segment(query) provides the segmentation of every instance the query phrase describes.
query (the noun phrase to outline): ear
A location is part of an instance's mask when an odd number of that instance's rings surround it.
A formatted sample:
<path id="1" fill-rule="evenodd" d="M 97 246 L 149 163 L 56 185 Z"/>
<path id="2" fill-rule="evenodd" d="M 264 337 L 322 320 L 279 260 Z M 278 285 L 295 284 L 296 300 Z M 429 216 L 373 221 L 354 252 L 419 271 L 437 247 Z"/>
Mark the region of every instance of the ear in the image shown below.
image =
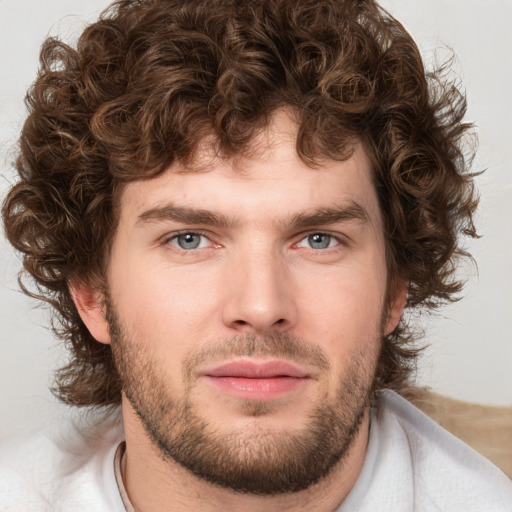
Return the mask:
<path id="1" fill-rule="evenodd" d="M 408 283 L 405 281 L 401 280 L 393 287 L 395 288 L 389 306 L 385 325 L 384 334 L 387 335 L 393 331 L 398 325 L 407 301 Z"/>
<path id="2" fill-rule="evenodd" d="M 70 285 L 70 292 L 76 307 L 81 318 L 84 323 L 93 337 L 98 341 L 105 344 L 110 344 L 111 340 L 110 336 L 109 327 L 106 317 L 103 298 L 103 294 L 98 291 L 90 285 L 82 282 L 75 282 Z"/>

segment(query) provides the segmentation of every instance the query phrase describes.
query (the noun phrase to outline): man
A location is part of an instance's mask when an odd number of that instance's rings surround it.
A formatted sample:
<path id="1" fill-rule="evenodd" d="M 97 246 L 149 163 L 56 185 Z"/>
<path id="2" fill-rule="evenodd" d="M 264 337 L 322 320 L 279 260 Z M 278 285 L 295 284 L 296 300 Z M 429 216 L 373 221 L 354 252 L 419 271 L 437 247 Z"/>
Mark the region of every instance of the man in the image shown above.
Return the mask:
<path id="1" fill-rule="evenodd" d="M 35 279 L 41 298 L 50 302 L 60 316 L 59 334 L 70 346 L 71 361 L 58 375 L 55 392 L 67 404 L 104 409 L 103 419 L 71 438 L 57 435 L 31 441 L 20 451 L 6 450 L 0 470 L 2 510 L 341 510 L 509 510 L 512 504 L 512 483 L 503 473 L 431 422 L 396 392 L 404 393 L 417 354 L 403 316 L 403 308 L 432 307 L 455 298 L 462 285 L 452 276 L 457 258 L 464 255 L 459 237 L 476 235 L 472 220 L 476 205 L 471 178 L 458 143 L 468 127 L 462 123 L 465 101 L 455 88 L 426 78 L 417 47 L 399 23 L 371 2 L 266 0 L 262 1 L 120 1 L 84 31 L 76 50 L 52 39 L 42 49 L 42 68 L 29 96 L 30 113 L 22 133 L 18 165 L 20 179 L 4 201 L 4 222 L 9 241 L 24 254 L 24 269 Z M 111 410 L 120 404 L 122 424 Z"/>

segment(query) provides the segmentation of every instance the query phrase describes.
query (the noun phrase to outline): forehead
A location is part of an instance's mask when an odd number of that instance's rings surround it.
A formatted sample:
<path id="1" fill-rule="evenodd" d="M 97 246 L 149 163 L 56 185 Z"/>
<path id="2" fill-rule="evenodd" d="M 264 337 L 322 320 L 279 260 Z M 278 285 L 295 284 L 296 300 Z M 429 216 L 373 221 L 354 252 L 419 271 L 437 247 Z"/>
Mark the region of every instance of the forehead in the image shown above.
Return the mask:
<path id="1" fill-rule="evenodd" d="M 200 147 L 192 169 L 175 163 L 164 173 L 156 178 L 131 183 L 126 186 L 121 195 L 121 217 L 135 219 L 149 209 L 162 207 L 169 203 L 185 207 L 224 212 L 242 219 L 246 216 L 260 219 L 284 217 L 309 210 L 337 206 L 345 207 L 355 203 L 366 210 L 370 219 L 374 220 L 380 217 L 370 161 L 361 143 L 355 142 L 350 156 L 343 161 L 324 160 L 313 168 L 300 159 L 296 150 L 296 125 L 290 115 L 282 114 L 275 116 L 269 127 L 258 135 L 248 152 L 235 158 L 223 159 L 215 155 L 208 140 Z"/>

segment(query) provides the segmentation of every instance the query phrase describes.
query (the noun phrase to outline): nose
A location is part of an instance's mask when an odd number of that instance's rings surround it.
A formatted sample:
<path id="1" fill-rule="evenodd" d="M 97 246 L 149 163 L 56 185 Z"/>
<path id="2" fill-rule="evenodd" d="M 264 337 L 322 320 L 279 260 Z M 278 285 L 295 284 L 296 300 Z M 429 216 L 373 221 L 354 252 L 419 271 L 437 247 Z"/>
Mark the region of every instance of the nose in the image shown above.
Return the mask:
<path id="1" fill-rule="evenodd" d="M 264 335 L 274 331 L 287 331 L 296 324 L 297 314 L 293 280 L 290 270 L 281 257 L 271 251 L 253 251 L 249 254 L 239 255 L 236 261 L 231 261 L 226 284 L 226 298 L 223 311 L 223 320 L 226 326 L 241 333 L 250 333 L 258 335 Z"/>

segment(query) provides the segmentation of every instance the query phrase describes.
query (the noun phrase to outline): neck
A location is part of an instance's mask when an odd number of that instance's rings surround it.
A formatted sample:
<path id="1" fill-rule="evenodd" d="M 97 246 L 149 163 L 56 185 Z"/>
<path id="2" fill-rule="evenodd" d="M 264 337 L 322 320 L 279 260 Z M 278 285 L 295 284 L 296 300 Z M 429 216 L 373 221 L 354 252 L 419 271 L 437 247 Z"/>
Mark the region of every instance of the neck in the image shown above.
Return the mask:
<path id="1" fill-rule="evenodd" d="M 369 434 L 369 409 L 365 416 L 349 450 L 343 460 L 338 463 L 324 479 L 304 491 L 274 496 L 264 496 L 245 494 L 216 486 L 197 477 L 174 461 L 165 460 L 147 436 L 137 418 L 124 408 L 123 412 L 126 438 L 126 451 L 123 462 L 123 479 L 129 499 L 137 512 L 196 512 L 212 512 L 220 510 L 243 510 L 249 512 L 291 511 L 298 512 L 314 511 L 319 512 L 334 511 L 344 500 L 356 482 L 362 468 L 366 452 Z"/>

